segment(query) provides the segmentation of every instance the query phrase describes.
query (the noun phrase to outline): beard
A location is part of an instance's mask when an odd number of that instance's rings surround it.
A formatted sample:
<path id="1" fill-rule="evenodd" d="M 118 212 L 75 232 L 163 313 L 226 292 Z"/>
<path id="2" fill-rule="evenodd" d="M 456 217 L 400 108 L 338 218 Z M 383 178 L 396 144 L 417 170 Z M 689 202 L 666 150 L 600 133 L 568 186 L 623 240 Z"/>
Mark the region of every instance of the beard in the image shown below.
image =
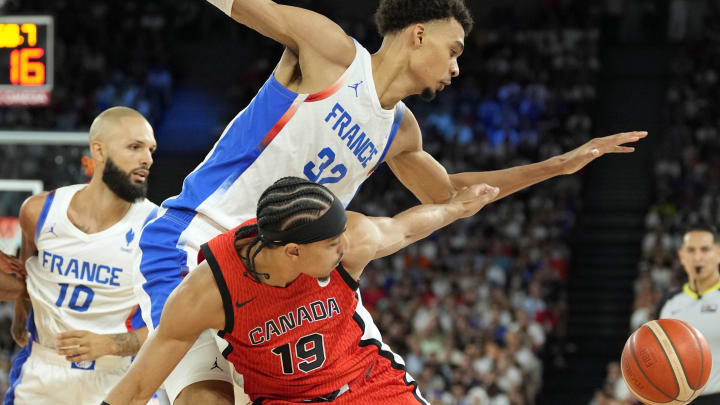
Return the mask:
<path id="1" fill-rule="evenodd" d="M 423 100 L 427 102 L 434 100 L 436 96 L 436 92 L 427 87 L 421 92 L 420 97 Z"/>
<path id="2" fill-rule="evenodd" d="M 128 202 L 132 203 L 145 198 L 147 191 L 147 180 L 142 183 L 133 183 L 131 179 L 131 173 L 125 172 L 121 169 L 108 157 L 102 175 L 102 181 L 107 185 L 109 189 L 121 199 Z"/>

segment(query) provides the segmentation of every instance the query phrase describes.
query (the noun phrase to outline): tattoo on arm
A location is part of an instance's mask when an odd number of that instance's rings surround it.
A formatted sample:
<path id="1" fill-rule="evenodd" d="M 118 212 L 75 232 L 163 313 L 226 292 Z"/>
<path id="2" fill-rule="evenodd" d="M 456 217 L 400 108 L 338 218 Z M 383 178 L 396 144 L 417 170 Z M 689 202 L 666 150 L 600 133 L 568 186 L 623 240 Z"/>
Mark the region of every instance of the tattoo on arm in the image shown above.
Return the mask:
<path id="1" fill-rule="evenodd" d="M 131 356 L 137 354 L 140 348 L 141 344 L 136 332 L 132 331 L 127 333 L 114 334 L 110 335 L 111 338 L 115 346 L 114 355 L 121 356 Z"/>

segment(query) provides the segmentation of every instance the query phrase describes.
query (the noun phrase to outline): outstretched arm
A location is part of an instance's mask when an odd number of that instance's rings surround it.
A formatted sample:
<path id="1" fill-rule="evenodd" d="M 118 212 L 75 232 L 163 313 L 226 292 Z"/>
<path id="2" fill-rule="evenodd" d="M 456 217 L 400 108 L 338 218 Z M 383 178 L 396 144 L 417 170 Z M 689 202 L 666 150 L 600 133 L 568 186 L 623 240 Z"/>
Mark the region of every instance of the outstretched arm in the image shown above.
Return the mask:
<path id="1" fill-rule="evenodd" d="M 211 328 L 222 329 L 225 324 L 225 316 L 219 289 L 206 261 L 192 271 L 173 292 L 168 299 L 163 311 L 160 323 L 155 333 L 148 338 L 126 375 L 112 390 L 105 401 L 112 405 L 145 405 L 192 345 L 203 330 Z"/>
<path id="2" fill-rule="evenodd" d="M 408 110 L 399 132 L 400 150 L 388 160 L 389 166 L 401 182 L 423 203 L 447 201 L 457 190 L 470 185 L 484 183 L 501 188 L 496 200 L 543 181 L 559 175 L 575 173 L 596 158 L 609 153 L 630 153 L 634 151 L 634 147 L 622 146 L 628 143 L 635 142 L 647 136 L 647 132 L 639 131 L 623 133 L 594 139 L 571 151 L 537 163 L 500 170 L 492 171 L 450 174 L 429 154 L 423 150 L 420 129 L 414 116 Z"/>
<path id="3" fill-rule="evenodd" d="M 240 23 L 284 45 L 296 54 L 301 56 L 301 60 L 307 57 L 341 64 L 345 67 L 349 66 L 355 56 L 355 48 L 353 42 L 338 25 L 327 18 L 315 12 L 301 8 L 277 4 L 269 0 L 207 0 L 211 3 Z"/>
<path id="4" fill-rule="evenodd" d="M 423 204 L 408 209 L 393 217 L 370 217 L 354 212 L 348 212 L 347 236 L 350 240 L 349 249 L 345 253 L 342 263 L 346 270 L 356 279 L 360 277 L 362 271 L 369 261 L 392 254 L 413 243 L 428 236 L 433 232 L 459 219 L 473 215 L 496 197 L 499 191 L 496 187 L 481 184 L 468 187 L 461 190 L 448 202 L 444 204 Z"/>

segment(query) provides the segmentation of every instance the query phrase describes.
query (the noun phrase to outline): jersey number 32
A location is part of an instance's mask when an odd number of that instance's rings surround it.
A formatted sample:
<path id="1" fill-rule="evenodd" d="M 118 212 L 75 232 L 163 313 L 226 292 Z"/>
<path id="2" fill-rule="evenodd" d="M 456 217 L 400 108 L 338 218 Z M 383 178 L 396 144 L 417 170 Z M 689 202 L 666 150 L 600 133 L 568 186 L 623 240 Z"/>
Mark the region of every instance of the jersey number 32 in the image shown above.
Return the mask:
<path id="1" fill-rule="evenodd" d="M 325 170 L 334 163 L 336 156 L 335 152 L 330 147 L 326 147 L 317 154 L 321 161 L 317 163 L 311 161 L 306 164 L 304 168 L 304 175 L 310 180 L 319 184 L 338 183 L 347 173 L 347 169 L 345 165 L 341 163 L 336 164 L 331 168 L 328 176 L 322 177 Z"/>

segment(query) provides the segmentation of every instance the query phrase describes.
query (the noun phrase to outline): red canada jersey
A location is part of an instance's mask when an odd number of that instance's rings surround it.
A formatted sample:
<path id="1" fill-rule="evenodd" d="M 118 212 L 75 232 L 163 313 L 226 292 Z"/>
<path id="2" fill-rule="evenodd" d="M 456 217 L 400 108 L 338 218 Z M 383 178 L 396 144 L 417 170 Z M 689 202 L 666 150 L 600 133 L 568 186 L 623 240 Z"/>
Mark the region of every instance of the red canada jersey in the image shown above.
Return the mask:
<path id="1" fill-rule="evenodd" d="M 235 230 L 231 230 L 217 237 L 201 247 L 202 252 L 211 267 L 222 297 L 225 314 L 225 327 L 218 335 L 229 343 L 223 354 L 244 378 L 244 390 L 254 402 L 257 398 L 280 399 L 299 402 L 324 396 L 369 374 L 376 361 L 382 357 L 404 376 L 404 385 L 416 385 L 410 376 L 404 372 L 404 364 L 401 358 L 390 351 L 388 346 L 382 343 L 379 331 L 359 300 L 358 283 L 340 266 L 333 270 L 329 278 L 322 280 L 303 274 L 285 288 L 258 283 L 247 271 L 234 247 Z"/>

